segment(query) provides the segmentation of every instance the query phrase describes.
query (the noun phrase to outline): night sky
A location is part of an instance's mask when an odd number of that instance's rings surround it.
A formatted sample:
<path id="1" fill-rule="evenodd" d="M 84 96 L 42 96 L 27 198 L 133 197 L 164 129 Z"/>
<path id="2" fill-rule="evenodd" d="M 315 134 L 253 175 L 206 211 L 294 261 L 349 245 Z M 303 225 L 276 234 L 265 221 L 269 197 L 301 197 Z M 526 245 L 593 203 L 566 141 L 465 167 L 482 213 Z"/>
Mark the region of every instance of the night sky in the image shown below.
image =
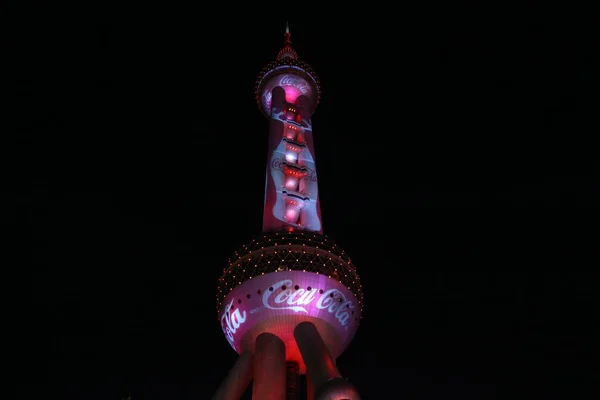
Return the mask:
<path id="1" fill-rule="evenodd" d="M 320 76 L 324 95 L 313 119 L 324 231 L 352 256 L 365 290 L 365 314 L 354 341 L 337 362 L 341 372 L 357 386 L 364 399 L 587 399 L 598 386 L 598 299 L 594 270 L 598 268 L 598 225 L 594 221 L 600 197 L 597 133 L 597 93 L 590 84 L 597 74 L 591 20 L 537 10 L 429 9 L 388 12 L 357 9 L 336 18 L 291 12 L 260 18 L 199 9 L 160 9 L 112 17 L 86 9 L 78 18 L 46 19 L 50 6 L 41 6 L 4 41 L 21 55 L 15 118 L 30 163 L 17 203 L 26 206 L 30 266 L 22 278 L 33 310 L 19 317 L 29 337 L 20 364 L 28 371 L 23 398 L 120 399 L 131 392 L 133 399 L 209 399 L 236 359 L 216 320 L 215 295 L 217 280 L 231 253 L 261 230 L 268 123 L 255 104 L 252 85 L 260 69 L 275 57 L 282 44 L 286 18 L 290 21 L 293 46 Z"/>

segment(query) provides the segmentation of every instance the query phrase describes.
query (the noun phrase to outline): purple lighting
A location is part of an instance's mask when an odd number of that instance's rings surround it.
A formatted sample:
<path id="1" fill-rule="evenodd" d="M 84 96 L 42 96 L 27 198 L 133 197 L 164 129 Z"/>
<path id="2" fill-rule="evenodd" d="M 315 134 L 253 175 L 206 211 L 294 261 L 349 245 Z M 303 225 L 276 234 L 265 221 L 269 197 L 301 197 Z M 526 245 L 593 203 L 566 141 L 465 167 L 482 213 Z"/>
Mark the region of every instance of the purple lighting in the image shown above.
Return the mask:
<path id="1" fill-rule="evenodd" d="M 235 400 L 240 398 L 249 382 L 253 380 L 253 400 L 283 400 L 294 397 L 298 374 L 308 374 L 311 383 L 309 397 L 318 400 L 359 400 L 358 391 L 347 381 L 342 378 L 334 362 L 352 340 L 360 322 L 363 298 L 360 280 L 350 259 L 334 242 L 323 235 L 322 228 L 311 116 L 320 100 L 320 88 L 316 75 L 308 65 L 300 60 L 291 45 L 290 32 L 286 29 L 284 46 L 274 62 L 269 63 L 260 73 L 255 86 L 255 96 L 262 113 L 269 119 L 268 156 L 263 218 L 263 233 L 238 250 L 230 260 L 219 281 L 217 296 L 218 319 L 226 339 L 240 357 L 218 391 L 213 400 Z"/>
<path id="2" fill-rule="evenodd" d="M 226 337 L 233 348 L 239 352 L 241 339 L 247 332 L 269 320 L 293 319 L 297 323 L 314 318 L 318 318 L 329 324 L 338 334 L 342 343 L 349 342 L 357 329 L 360 316 L 360 309 L 356 297 L 345 287 L 335 280 L 321 274 L 298 271 L 283 271 L 259 276 L 240 284 L 225 298 L 220 316 L 221 326 Z"/>
<path id="3" fill-rule="evenodd" d="M 271 110 L 272 90 L 273 88 L 278 86 L 283 88 L 285 93 L 285 100 L 289 103 L 295 103 L 297 99 L 300 95 L 304 95 L 310 98 L 312 96 L 313 90 L 308 82 L 303 78 L 288 74 L 278 75 L 271 78 L 265 85 L 262 93 L 262 104 L 265 110 Z"/>

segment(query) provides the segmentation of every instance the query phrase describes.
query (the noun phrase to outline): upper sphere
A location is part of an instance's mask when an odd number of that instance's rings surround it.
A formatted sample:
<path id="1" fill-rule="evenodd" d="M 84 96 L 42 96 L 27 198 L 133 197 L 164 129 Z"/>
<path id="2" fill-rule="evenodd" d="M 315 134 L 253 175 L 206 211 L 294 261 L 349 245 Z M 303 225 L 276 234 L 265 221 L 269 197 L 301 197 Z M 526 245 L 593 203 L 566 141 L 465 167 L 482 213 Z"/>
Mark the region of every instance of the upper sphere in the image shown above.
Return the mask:
<path id="1" fill-rule="evenodd" d="M 321 87 L 317 76 L 313 69 L 305 62 L 299 59 L 297 53 L 291 46 L 291 36 L 288 29 L 286 29 L 284 46 L 279 52 L 275 60 L 267 64 L 260 72 L 255 83 L 255 97 L 258 105 L 262 112 L 268 117 L 271 115 L 271 93 L 273 89 L 278 86 L 282 87 L 286 94 L 286 101 L 293 104 L 299 96 L 303 95 L 307 97 L 309 101 L 311 115 L 315 111 L 321 96 Z"/>

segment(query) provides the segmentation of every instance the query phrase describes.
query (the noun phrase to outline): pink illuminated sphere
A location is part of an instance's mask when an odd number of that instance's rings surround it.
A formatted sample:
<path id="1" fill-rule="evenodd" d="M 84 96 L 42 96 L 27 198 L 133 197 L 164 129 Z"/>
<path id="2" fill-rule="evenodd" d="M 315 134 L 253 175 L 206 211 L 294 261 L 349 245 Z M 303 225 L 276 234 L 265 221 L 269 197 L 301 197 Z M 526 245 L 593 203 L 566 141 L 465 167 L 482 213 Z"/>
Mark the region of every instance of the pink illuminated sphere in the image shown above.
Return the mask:
<path id="1" fill-rule="evenodd" d="M 290 73 L 283 73 L 285 74 L 276 75 L 272 77 L 267 81 L 264 84 L 261 92 L 260 103 L 262 110 L 265 114 L 270 115 L 271 109 L 271 94 L 273 89 L 278 86 L 284 89 L 286 97 L 286 101 L 289 103 L 295 103 L 299 96 L 303 95 L 308 98 L 311 105 L 315 103 L 315 96 L 316 88 L 309 79 Z"/>
<path id="2" fill-rule="evenodd" d="M 320 100 L 321 90 L 319 81 L 316 74 L 308 64 L 296 58 L 283 58 L 272 62 L 263 68 L 256 81 L 255 86 L 255 94 L 257 102 L 262 112 L 267 116 L 271 116 L 271 104 L 272 90 L 276 87 L 281 87 L 285 91 L 287 103 L 295 103 L 300 96 L 306 96 L 307 97 L 311 115 L 315 110 Z"/>
<path id="3" fill-rule="evenodd" d="M 324 235 L 306 231 L 282 231 L 263 234 L 241 249 L 234 255 L 219 282 L 217 297 L 218 318 L 226 339 L 237 352 L 252 351 L 257 336 L 264 332 L 276 334 L 286 345 L 286 360 L 299 363 L 301 373 L 305 373 L 305 366 L 293 335 L 294 328 L 301 322 L 308 321 L 315 325 L 333 357 L 337 358 L 350 343 L 360 323 L 363 297 L 360 280 L 349 258 L 338 246 Z"/>

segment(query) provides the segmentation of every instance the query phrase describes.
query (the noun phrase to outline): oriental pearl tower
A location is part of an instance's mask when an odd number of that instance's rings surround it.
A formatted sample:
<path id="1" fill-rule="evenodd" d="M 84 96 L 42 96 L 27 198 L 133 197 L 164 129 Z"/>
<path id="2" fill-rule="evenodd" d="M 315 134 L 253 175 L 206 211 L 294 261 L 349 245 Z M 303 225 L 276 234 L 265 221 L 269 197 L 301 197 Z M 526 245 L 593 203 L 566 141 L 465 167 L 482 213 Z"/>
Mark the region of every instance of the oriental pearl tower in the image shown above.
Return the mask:
<path id="1" fill-rule="evenodd" d="M 351 342 L 361 319 L 363 296 L 360 280 L 348 255 L 323 233 L 320 208 L 311 117 L 319 104 L 321 88 L 317 75 L 309 65 L 300 59 L 291 45 L 290 29 L 286 24 L 283 47 L 276 58 L 261 70 L 255 83 L 255 95 L 258 107 L 268 120 L 268 157 L 262 233 L 234 253 L 219 280 L 217 294 L 218 319 L 226 339 L 239 357 L 212 399 L 217 400 L 239 400 L 252 381 L 252 400 L 299 400 L 299 375 L 306 374 L 306 398 L 318 400 L 357 400 L 361 398 L 355 387 L 341 376 L 335 361 Z"/>

